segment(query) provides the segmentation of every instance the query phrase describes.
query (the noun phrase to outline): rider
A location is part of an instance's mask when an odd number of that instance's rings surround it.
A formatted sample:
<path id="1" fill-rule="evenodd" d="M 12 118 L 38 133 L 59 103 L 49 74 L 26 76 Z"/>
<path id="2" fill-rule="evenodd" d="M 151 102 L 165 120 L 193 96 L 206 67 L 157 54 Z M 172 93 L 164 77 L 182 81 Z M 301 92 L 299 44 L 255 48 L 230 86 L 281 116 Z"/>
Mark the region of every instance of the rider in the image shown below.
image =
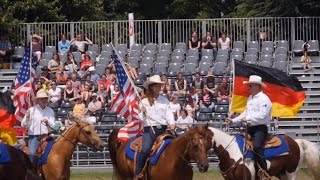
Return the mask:
<path id="1" fill-rule="evenodd" d="M 32 163 L 36 163 L 36 152 L 42 135 L 48 135 L 49 133 L 49 128 L 46 126 L 54 127 L 55 123 L 55 119 L 54 112 L 51 108 L 47 106 L 48 100 L 48 95 L 45 90 L 42 89 L 38 91 L 36 96 L 37 100 L 37 104 L 29 109 L 27 110 L 26 114 L 21 123 L 21 125 L 27 129 L 29 138 L 28 143 L 28 145 L 30 153 L 30 159 Z"/>
<path id="2" fill-rule="evenodd" d="M 249 81 L 244 81 L 243 84 L 248 84 L 249 90 L 250 95 L 248 99 L 245 111 L 237 117 L 233 119 L 228 118 L 226 122 L 231 123 L 246 122 L 248 126 L 248 134 L 252 137 L 253 141 L 253 145 L 254 157 L 255 162 L 259 164 L 261 168 L 265 171 L 267 170 L 267 165 L 264 159 L 264 148 L 263 146 L 268 134 L 268 130 L 267 125 L 269 125 L 271 118 L 271 114 L 272 104 L 268 96 L 262 92 L 262 87 L 266 86 L 262 81 L 261 77 L 256 75 L 252 75 L 249 77 Z"/>
<path id="3" fill-rule="evenodd" d="M 155 75 L 151 77 L 150 76 L 149 80 L 144 82 L 143 86 L 147 91 L 144 98 L 140 101 L 140 107 L 139 118 L 143 121 L 144 125 L 144 131 L 142 137 L 142 147 L 141 151 L 138 155 L 137 159 L 137 163 L 135 171 L 135 179 L 139 179 L 143 177 L 142 171 L 146 161 L 150 154 L 151 149 L 153 144 L 157 137 L 165 132 L 169 123 L 169 129 L 174 130 L 175 126 L 174 117 L 172 111 L 169 110 L 169 100 L 162 96 L 158 96 L 161 89 L 162 82 L 159 75 Z"/>

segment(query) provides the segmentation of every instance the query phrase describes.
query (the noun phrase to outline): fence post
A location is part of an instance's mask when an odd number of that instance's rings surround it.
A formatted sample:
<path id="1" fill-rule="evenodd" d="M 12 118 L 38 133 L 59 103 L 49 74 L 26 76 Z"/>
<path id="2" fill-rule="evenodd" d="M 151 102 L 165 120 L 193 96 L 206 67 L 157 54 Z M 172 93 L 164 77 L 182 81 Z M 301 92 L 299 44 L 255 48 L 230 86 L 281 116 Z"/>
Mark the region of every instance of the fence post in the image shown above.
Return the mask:
<path id="1" fill-rule="evenodd" d="M 206 26 L 206 22 L 204 19 L 202 22 L 201 20 L 202 28 L 202 35 L 201 33 L 202 37 L 206 37 L 206 30 L 207 32 Z"/>
<path id="2" fill-rule="evenodd" d="M 118 39 L 119 41 L 118 36 L 118 22 L 114 22 L 114 42 L 115 48 L 118 44 Z"/>
<path id="3" fill-rule="evenodd" d="M 158 23 L 158 45 L 161 45 L 162 41 L 162 21 L 158 21 L 157 25 Z"/>
<path id="4" fill-rule="evenodd" d="M 294 43 L 293 45 L 295 38 L 295 18 L 291 18 L 291 47 L 293 47 Z"/>
<path id="5" fill-rule="evenodd" d="M 70 39 L 73 39 L 75 36 L 75 32 L 74 34 L 75 30 L 74 24 L 72 21 L 70 24 Z"/>
<path id="6" fill-rule="evenodd" d="M 27 24 L 27 41 L 30 42 L 31 42 L 31 38 L 32 40 L 31 35 L 32 37 L 31 30 L 31 25 L 29 24 Z"/>
<path id="7" fill-rule="evenodd" d="M 250 19 L 246 19 L 246 33 L 247 39 L 246 37 L 247 42 L 247 46 L 248 44 L 251 40 L 251 26 L 250 22 L 251 24 Z"/>

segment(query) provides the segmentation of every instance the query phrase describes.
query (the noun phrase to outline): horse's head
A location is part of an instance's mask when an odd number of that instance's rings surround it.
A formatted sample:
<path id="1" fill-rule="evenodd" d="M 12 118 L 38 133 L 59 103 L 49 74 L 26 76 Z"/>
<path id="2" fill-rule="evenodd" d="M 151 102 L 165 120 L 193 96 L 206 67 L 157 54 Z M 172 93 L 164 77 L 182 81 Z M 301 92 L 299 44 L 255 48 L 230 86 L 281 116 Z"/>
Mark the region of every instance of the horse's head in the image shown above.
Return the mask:
<path id="1" fill-rule="evenodd" d="M 191 128 L 188 132 L 190 136 L 190 140 L 186 150 L 190 158 L 196 161 L 198 168 L 200 172 L 205 172 L 207 171 L 209 166 L 209 162 L 207 156 L 207 151 L 212 147 L 212 143 L 213 133 L 208 129 L 208 125 L 203 127 L 199 127 Z"/>
<path id="2" fill-rule="evenodd" d="M 90 125 L 90 124 L 83 121 L 75 121 L 75 126 L 78 130 L 78 136 L 77 134 L 78 141 L 94 149 L 94 150 L 98 150 L 102 151 L 103 149 L 106 145 L 107 144 L 103 141 L 101 139 L 96 132 L 93 126 Z"/>

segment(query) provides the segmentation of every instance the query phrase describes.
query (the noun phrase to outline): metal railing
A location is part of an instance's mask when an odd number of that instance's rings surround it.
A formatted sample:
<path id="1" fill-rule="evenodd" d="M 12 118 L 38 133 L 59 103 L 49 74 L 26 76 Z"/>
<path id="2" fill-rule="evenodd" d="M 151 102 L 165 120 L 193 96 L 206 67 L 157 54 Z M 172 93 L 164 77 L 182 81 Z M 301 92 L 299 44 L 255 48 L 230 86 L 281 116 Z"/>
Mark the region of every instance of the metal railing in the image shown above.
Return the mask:
<path id="1" fill-rule="evenodd" d="M 286 40 L 291 43 L 295 40 L 305 40 L 320 39 L 320 17 L 264 17 L 262 18 L 231 18 L 207 19 L 149 20 L 135 20 L 134 25 L 135 41 L 140 44 L 155 43 L 159 44 L 167 42 L 174 44 L 178 42 L 186 42 L 190 38 L 193 31 L 197 31 L 199 38 L 204 37 L 207 30 L 211 31 L 214 36 L 218 37 L 221 32 L 227 32 L 229 38 L 233 41 L 242 41 L 247 42 L 255 40 L 258 41 L 271 40 L 269 41 Z M 24 43 L 27 38 L 26 34 L 37 34 L 43 36 L 44 40 L 44 45 L 49 46 L 56 46 L 59 40 L 61 34 L 66 34 L 68 39 L 72 39 L 80 32 L 84 34 L 96 44 L 101 45 L 112 42 L 115 44 L 129 44 L 129 21 L 92 21 L 90 22 L 59 22 L 37 23 L 23 23 L 12 29 L 13 34 L 11 38 L 16 45 Z"/>

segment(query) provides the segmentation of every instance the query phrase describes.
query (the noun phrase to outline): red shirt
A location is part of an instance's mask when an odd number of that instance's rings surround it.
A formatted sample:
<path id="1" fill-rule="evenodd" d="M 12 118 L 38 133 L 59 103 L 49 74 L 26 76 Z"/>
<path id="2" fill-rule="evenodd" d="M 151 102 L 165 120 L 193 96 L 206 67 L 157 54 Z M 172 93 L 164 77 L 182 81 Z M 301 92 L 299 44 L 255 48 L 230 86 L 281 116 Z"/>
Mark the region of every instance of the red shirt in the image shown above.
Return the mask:
<path id="1" fill-rule="evenodd" d="M 81 63 L 81 65 L 80 70 L 85 71 L 88 67 L 93 66 L 94 66 L 94 62 L 90 60 L 83 60 Z"/>

